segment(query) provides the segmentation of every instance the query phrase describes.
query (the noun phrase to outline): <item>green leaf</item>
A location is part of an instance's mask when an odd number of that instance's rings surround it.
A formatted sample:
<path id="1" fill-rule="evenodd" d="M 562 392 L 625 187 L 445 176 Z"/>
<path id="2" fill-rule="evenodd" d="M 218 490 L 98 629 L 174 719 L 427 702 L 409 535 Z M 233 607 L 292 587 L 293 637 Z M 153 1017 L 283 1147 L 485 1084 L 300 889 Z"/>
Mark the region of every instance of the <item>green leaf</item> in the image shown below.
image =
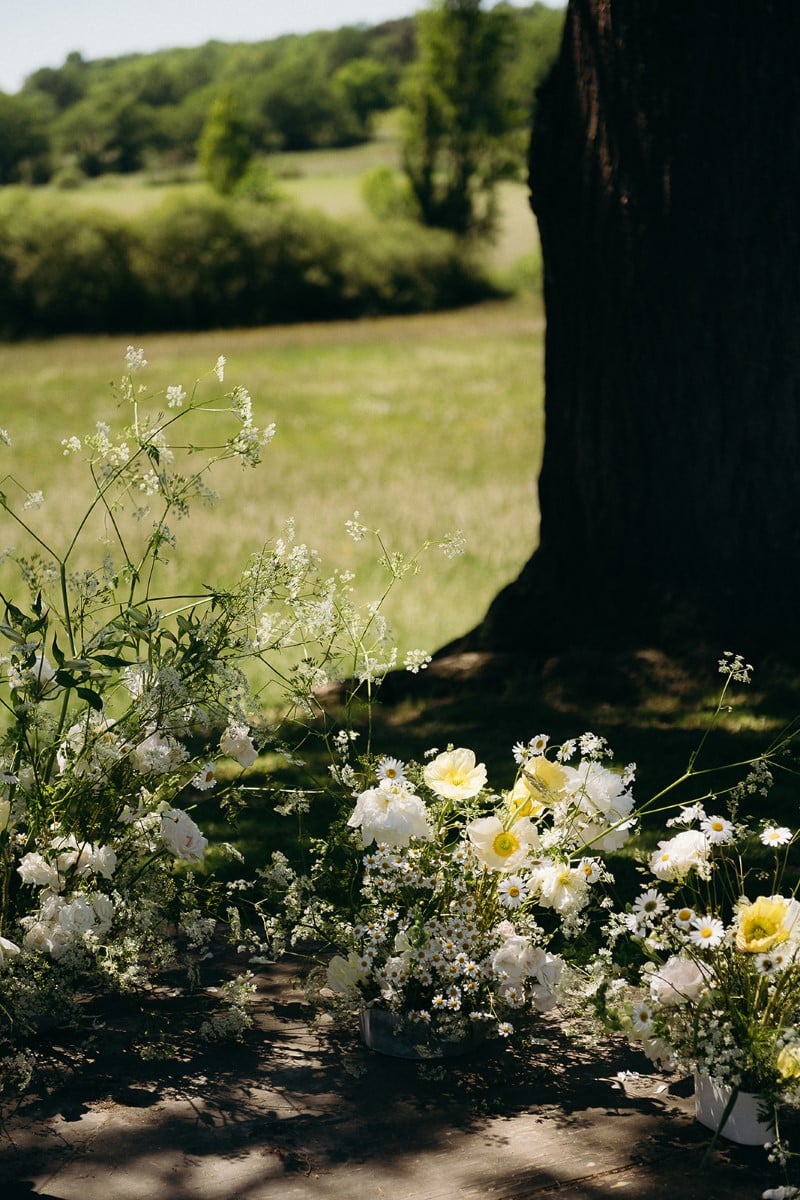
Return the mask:
<path id="1" fill-rule="evenodd" d="M 103 707 L 102 697 L 97 693 L 91 689 L 79 686 L 76 690 L 78 695 L 88 703 L 93 710 L 97 711 L 102 711 Z"/>

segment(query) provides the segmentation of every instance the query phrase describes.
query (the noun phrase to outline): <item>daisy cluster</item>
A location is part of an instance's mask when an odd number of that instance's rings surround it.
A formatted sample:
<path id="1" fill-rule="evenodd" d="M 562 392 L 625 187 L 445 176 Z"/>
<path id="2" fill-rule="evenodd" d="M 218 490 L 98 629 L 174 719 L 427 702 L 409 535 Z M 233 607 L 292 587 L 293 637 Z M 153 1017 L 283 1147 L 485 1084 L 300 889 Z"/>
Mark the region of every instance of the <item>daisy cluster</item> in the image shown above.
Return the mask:
<path id="1" fill-rule="evenodd" d="M 552 1008 L 562 995 L 569 975 L 565 948 L 583 927 L 598 885 L 611 879 L 600 854 L 624 842 L 633 824 L 632 767 L 619 772 L 605 764 L 609 751 L 601 738 L 588 733 L 548 753 L 548 738 L 542 734 L 513 748 L 516 770 L 512 787 L 500 792 L 490 789 L 486 768 L 469 748 L 430 752 L 424 765 L 386 757 L 366 765 L 368 786 L 355 791 L 355 804 L 345 823 L 345 849 L 363 847 L 361 885 L 354 912 L 332 922 L 331 940 L 341 952 L 328 963 L 327 988 L 346 1004 L 377 1004 L 449 1037 L 455 1028 L 479 1023 L 498 1036 L 510 1035 L 515 1022 Z"/>
<path id="2" fill-rule="evenodd" d="M 707 812 L 701 803 L 684 806 L 667 824 L 673 831 L 649 856 L 646 867 L 653 880 L 623 911 L 610 916 L 609 939 L 618 963 L 639 963 L 630 970 L 612 966 L 602 995 L 609 1003 L 615 1019 L 652 1059 L 706 1072 L 721 1083 L 769 1094 L 800 1092 L 800 902 L 780 884 L 798 832 L 764 820 L 755 831 L 725 816 Z M 754 894 L 745 862 L 759 846 L 761 858 L 773 857 L 768 894 Z"/>

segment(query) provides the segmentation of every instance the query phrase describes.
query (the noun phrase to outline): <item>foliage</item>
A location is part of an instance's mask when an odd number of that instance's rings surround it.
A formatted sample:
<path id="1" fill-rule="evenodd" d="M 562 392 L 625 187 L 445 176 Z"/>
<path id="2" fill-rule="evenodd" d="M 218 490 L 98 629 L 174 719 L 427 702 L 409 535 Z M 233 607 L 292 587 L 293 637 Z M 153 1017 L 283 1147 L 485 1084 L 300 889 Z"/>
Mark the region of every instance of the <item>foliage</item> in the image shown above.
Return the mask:
<path id="1" fill-rule="evenodd" d="M 207 180 L 219 195 L 229 195 L 245 174 L 252 155 L 252 151 L 247 130 L 239 115 L 237 105 L 229 91 L 218 96 L 211 105 L 198 144 L 198 156 L 200 165 Z"/>
<path id="2" fill-rule="evenodd" d="M 367 208 L 372 215 L 380 220 L 414 220 L 419 218 L 419 209 L 407 175 L 398 172 L 387 166 L 375 168 L 364 175 L 361 181 L 361 194 Z"/>
<path id="3" fill-rule="evenodd" d="M 445 236 L 423 230 L 354 228 L 314 213 L 295 211 L 283 203 L 227 203 L 217 199 L 165 204 L 145 219 L 126 225 L 97 210 L 82 214 L 53 203 L 29 202 L 22 192 L 0 207 L 1 251 L 9 266 L 3 281 L 8 293 L 0 309 L 0 331 L 5 337 L 69 331 L 112 331 L 126 329 L 190 329 L 352 317 L 368 314 L 423 311 L 465 304 L 493 293 L 479 265 Z"/>
<path id="4" fill-rule="evenodd" d="M 234 585 L 186 593 L 170 581 L 169 560 L 177 529 L 194 505 L 214 503 L 208 474 L 227 461 L 255 468 L 276 430 L 255 425 L 250 394 L 241 386 L 219 396 L 226 361 L 220 356 L 209 380 L 151 395 L 139 379 L 147 364 L 142 351 L 128 347 L 126 375 L 116 396 L 122 417 L 115 427 L 101 420 L 90 434 L 63 439 L 64 469 L 74 476 L 73 458 L 84 457 L 91 483 L 85 510 L 73 528 L 61 528 L 53 543 L 36 532 L 45 493 L 7 473 L 0 498 L 5 526 L 16 534 L 3 557 L 19 569 L 15 592 L 2 596 L 3 677 L 0 692 L 0 1086 L 25 1084 L 31 1061 L 19 1050 L 42 1016 L 56 1011 L 65 1017 L 81 993 L 148 988 L 164 968 L 185 960 L 190 978 L 198 956 L 207 953 L 222 918 L 235 945 L 263 948 L 259 896 L 238 879 L 228 887 L 206 869 L 208 842 L 191 814 L 210 792 L 229 819 L 246 800 L 246 775 L 264 749 L 294 758 L 320 708 L 315 691 L 337 671 L 376 687 L 390 660 L 379 598 L 361 607 L 353 602 L 350 575 L 323 575 L 317 555 L 293 535 L 253 548 Z M 248 987 L 246 976 L 222 994 L 239 997 L 208 1034 L 240 1033 L 247 1021 L 240 1002 Z M 393 560 L 388 586 L 402 573 Z"/>
<path id="5" fill-rule="evenodd" d="M 236 99 L 253 150 L 283 150 L 301 146 L 338 146 L 368 137 L 373 114 L 398 104 L 404 73 L 417 54 L 413 19 L 407 18 L 369 27 L 350 27 L 247 44 L 212 42 L 197 47 L 89 61 L 72 52 L 61 68 L 41 68 L 28 77 L 19 97 L 4 98 L 14 102 L 14 126 L 0 119 L 14 163 L 37 163 L 32 177 L 27 165 L 9 177 L 38 180 L 49 171 L 76 162 L 86 174 L 136 170 L 140 164 L 190 164 L 210 105 L 221 90 L 229 90 Z M 563 15 L 538 4 L 508 11 L 515 30 L 514 53 L 504 66 L 520 129 L 528 126 L 533 88 L 554 55 L 555 41 Z"/>
<path id="6" fill-rule="evenodd" d="M 508 174 L 511 162 L 508 139 L 514 128 L 515 116 L 505 84 L 503 67 L 511 52 L 512 28 L 509 12 L 502 8 L 484 11 L 479 0 L 444 0 L 417 15 L 419 55 L 406 86 L 407 123 L 404 145 L 404 166 L 425 224 L 447 229 L 459 235 L 493 232 L 496 218 L 495 184 Z"/>

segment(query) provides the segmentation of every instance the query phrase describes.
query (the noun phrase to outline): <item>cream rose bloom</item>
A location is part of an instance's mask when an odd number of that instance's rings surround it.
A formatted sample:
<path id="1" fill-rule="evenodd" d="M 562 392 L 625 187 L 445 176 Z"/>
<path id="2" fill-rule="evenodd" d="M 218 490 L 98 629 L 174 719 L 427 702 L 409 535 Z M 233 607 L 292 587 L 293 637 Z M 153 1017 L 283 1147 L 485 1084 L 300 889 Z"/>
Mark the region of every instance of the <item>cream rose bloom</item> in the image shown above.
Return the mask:
<path id="1" fill-rule="evenodd" d="M 196 824 L 186 813 L 178 809 L 169 809 L 162 814 L 161 835 L 163 840 L 175 856 L 190 861 L 198 862 L 202 860 L 208 843 Z"/>
<path id="2" fill-rule="evenodd" d="M 495 871 L 513 871 L 520 867 L 528 856 L 530 850 L 538 846 L 538 835 L 535 827 L 527 817 L 516 820 L 507 830 L 497 816 L 490 816 L 472 821 L 467 827 L 466 832 L 476 857 L 486 866 Z"/>
<path id="3" fill-rule="evenodd" d="M 708 987 L 709 977 L 696 962 L 680 955 L 673 955 L 663 965 L 650 975 L 650 994 L 654 1002 L 664 1006 L 674 1006 L 697 1000 Z"/>
<path id="4" fill-rule="evenodd" d="M 478 794 L 487 782 L 487 771 L 484 764 L 477 764 L 474 752 L 464 747 L 440 754 L 424 768 L 423 776 L 426 784 L 437 795 L 445 799 L 458 800 L 468 799 Z"/>
<path id="5" fill-rule="evenodd" d="M 249 735 L 250 731 L 247 725 L 232 722 L 225 730 L 220 741 L 220 749 L 222 753 L 236 760 L 242 768 L 247 768 L 253 764 L 257 757 L 257 751 Z"/>
<path id="6" fill-rule="evenodd" d="M 342 955 L 335 955 L 330 961 L 327 968 L 327 986 L 333 991 L 339 994 L 345 994 L 355 990 L 360 980 L 364 978 L 364 973 L 361 967 L 359 956 L 352 950 L 345 959 Z"/>

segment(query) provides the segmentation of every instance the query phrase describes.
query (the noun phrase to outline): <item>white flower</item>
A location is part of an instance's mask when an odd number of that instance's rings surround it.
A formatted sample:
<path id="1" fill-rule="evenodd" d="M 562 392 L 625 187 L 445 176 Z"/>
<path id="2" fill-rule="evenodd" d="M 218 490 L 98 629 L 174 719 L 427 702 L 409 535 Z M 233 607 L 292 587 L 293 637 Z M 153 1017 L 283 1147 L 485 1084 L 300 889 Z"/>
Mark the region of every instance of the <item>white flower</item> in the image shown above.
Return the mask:
<path id="1" fill-rule="evenodd" d="M 510 875 L 502 879 L 498 885 L 498 897 L 500 902 L 504 907 L 512 909 L 518 907 L 527 899 L 528 894 L 524 879 L 517 875 Z"/>
<path id="2" fill-rule="evenodd" d="M 424 781 L 435 794 L 445 799 L 458 800 L 470 798 L 478 794 L 487 782 L 487 772 L 484 764 L 477 764 L 474 752 L 464 747 L 450 751 L 445 751 L 424 768 Z"/>
<path id="3" fill-rule="evenodd" d="M 594 759 L 581 761 L 578 769 L 566 766 L 561 769 L 566 777 L 565 790 L 577 806 L 579 813 L 584 814 L 584 819 L 576 821 L 576 830 L 585 843 L 591 843 L 601 850 L 618 850 L 627 839 L 630 824 L 626 819 L 630 816 L 634 802 L 633 795 L 623 778 Z"/>
<path id="4" fill-rule="evenodd" d="M 653 1008 L 645 1002 L 641 1002 L 633 1006 L 631 1017 L 632 1023 L 635 1031 L 640 1034 L 649 1034 L 652 1028 L 653 1018 Z"/>
<path id="5" fill-rule="evenodd" d="M 392 783 L 405 783 L 406 779 L 405 772 L 405 768 L 403 762 L 395 758 L 386 756 L 377 763 L 376 774 L 379 781 L 387 780 Z"/>
<path id="6" fill-rule="evenodd" d="M 653 1001 L 663 1006 L 673 1006 L 697 1000 L 708 986 L 708 975 L 692 960 L 679 955 L 673 955 L 661 966 L 649 975 L 650 993 Z"/>
<path id="7" fill-rule="evenodd" d="M 4 966 L 10 959 L 20 954 L 20 947 L 12 941 L 0 935 L 0 966 Z"/>
<path id="8" fill-rule="evenodd" d="M 658 916 L 666 910 L 666 901 L 656 889 L 651 888 L 639 895 L 633 904 L 633 911 L 636 916 L 650 925 Z"/>
<path id="9" fill-rule="evenodd" d="M 167 405 L 171 408 L 178 408 L 182 406 L 187 394 L 183 388 L 179 385 L 167 386 L 166 393 Z"/>
<path id="10" fill-rule="evenodd" d="M 756 954 L 753 959 L 754 966 L 759 973 L 767 976 L 771 976 L 779 973 L 788 963 L 791 959 L 792 955 L 788 954 L 779 947 L 772 952 Z"/>
<path id="11" fill-rule="evenodd" d="M 709 843 L 704 833 L 694 830 L 685 830 L 672 838 L 658 843 L 658 850 L 651 855 L 649 866 L 653 874 L 662 879 L 669 880 L 680 879 L 693 869 L 703 869 L 708 860 Z"/>
<path id="12" fill-rule="evenodd" d="M 765 1190 L 762 1194 L 762 1200 L 798 1200 L 800 1197 L 800 1189 L 792 1185 L 783 1185 L 776 1188 L 772 1188 Z"/>
<path id="13" fill-rule="evenodd" d="M 418 797 L 401 786 L 391 787 L 381 787 L 365 790 L 357 797 L 356 806 L 347 823 L 352 828 L 361 827 L 363 846 L 369 845 L 373 840 L 377 843 L 395 847 L 408 845 L 412 836 L 428 841 L 432 835 L 424 802 Z"/>
<path id="14" fill-rule="evenodd" d="M 506 1021 L 498 1022 L 497 1032 L 500 1037 L 507 1038 L 513 1034 L 514 1028 L 510 1022 Z"/>
<path id="15" fill-rule="evenodd" d="M 540 903 L 544 906 L 553 909 L 564 916 L 576 913 L 584 907 L 588 899 L 589 887 L 586 875 L 581 867 L 574 868 L 565 863 L 548 861 L 535 869 L 532 875 L 538 889 Z"/>
<path id="16" fill-rule="evenodd" d="M 512 985 L 520 985 L 524 979 L 533 975 L 541 963 L 544 951 L 532 945 L 528 938 L 514 934 L 509 936 L 493 955 L 491 961 L 492 972 L 501 980 Z"/>
<path id="17" fill-rule="evenodd" d="M 199 791 L 205 791 L 216 787 L 217 781 L 214 764 L 210 762 L 203 765 L 191 780 L 192 786 Z"/>
<path id="18" fill-rule="evenodd" d="M 363 962 L 355 952 L 351 950 L 346 959 L 339 955 L 333 957 L 330 961 L 327 968 L 327 986 L 333 991 L 340 994 L 345 994 L 354 990 L 366 974 Z"/>
<path id="19" fill-rule="evenodd" d="M 242 768 L 249 768 L 257 758 L 257 751 L 249 735 L 249 726 L 238 723 L 231 723 L 224 732 L 220 740 L 220 749 L 222 753 L 236 760 Z"/>
<path id="20" fill-rule="evenodd" d="M 23 510 L 29 510 L 41 508 L 44 503 L 44 493 L 39 489 L 38 491 L 28 493 L 22 506 Z"/>
<path id="21" fill-rule="evenodd" d="M 170 735 L 164 735 L 156 731 L 149 735 L 131 751 L 131 761 L 136 770 L 142 774 L 168 774 L 189 757 L 184 747 Z"/>
<path id="22" fill-rule="evenodd" d="M 538 838 L 536 830 L 528 818 L 524 817 L 514 822 L 509 829 L 505 829 L 500 819 L 494 816 L 473 820 L 467 827 L 466 831 L 476 857 L 486 866 L 493 870 L 504 871 L 516 871 L 525 860 L 531 848 L 537 844 Z"/>
<path id="23" fill-rule="evenodd" d="M 219 382 L 223 382 L 224 378 L 224 371 L 227 361 L 224 356 L 220 355 L 218 358 L 214 368 L 214 372 L 218 378 Z"/>
<path id="24" fill-rule="evenodd" d="M 62 929 L 74 936 L 85 933 L 94 928 L 96 915 L 93 906 L 85 896 L 79 896 L 62 907 L 58 916 L 58 922 Z"/>
<path id="25" fill-rule="evenodd" d="M 147 361 L 144 356 L 144 351 L 141 347 L 137 349 L 132 346 L 134 345 L 129 345 L 126 350 L 125 359 L 126 365 L 129 372 L 133 373 L 142 369 L 147 366 Z"/>
<path id="26" fill-rule="evenodd" d="M 701 821 L 700 828 L 710 843 L 719 844 L 729 841 L 734 835 L 734 826 L 731 821 L 723 817 L 715 815 L 708 815 Z"/>
<path id="27" fill-rule="evenodd" d="M 168 848 L 178 857 L 186 860 L 198 862 L 202 860 L 208 843 L 196 824 L 186 813 L 178 809 L 170 809 L 162 814 L 161 835 Z"/>
<path id="28" fill-rule="evenodd" d="M 769 826 L 764 829 L 760 835 L 760 839 L 763 844 L 769 846 L 775 846 L 784 845 L 791 841 L 793 836 L 792 831 L 786 827 Z"/>
<path id="29" fill-rule="evenodd" d="M 59 887 L 59 877 L 57 869 L 47 862 L 39 852 L 32 851 L 25 854 L 18 864 L 17 869 L 23 883 L 35 886 L 49 888 L 53 891 L 57 891 Z"/>
<path id="30" fill-rule="evenodd" d="M 718 918 L 704 917 L 694 917 L 691 924 L 690 940 L 696 947 L 714 948 L 722 942 L 725 931 L 723 924 Z"/>
<path id="31" fill-rule="evenodd" d="M 675 911 L 673 915 L 675 923 L 678 927 L 684 930 L 688 930 L 691 926 L 692 922 L 696 915 L 694 910 L 689 907 L 684 907 Z"/>

